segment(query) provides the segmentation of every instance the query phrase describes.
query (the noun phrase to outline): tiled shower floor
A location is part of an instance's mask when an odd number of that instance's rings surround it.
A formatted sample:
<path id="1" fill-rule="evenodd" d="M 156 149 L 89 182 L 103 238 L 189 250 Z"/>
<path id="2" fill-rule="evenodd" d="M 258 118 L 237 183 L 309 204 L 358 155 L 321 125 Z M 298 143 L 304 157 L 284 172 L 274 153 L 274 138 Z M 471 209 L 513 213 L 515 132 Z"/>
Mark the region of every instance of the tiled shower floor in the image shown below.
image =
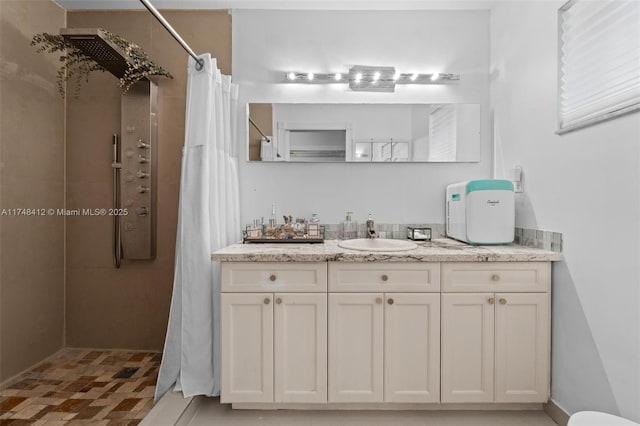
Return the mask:
<path id="1" fill-rule="evenodd" d="M 0 426 L 35 425 L 69 425 L 94 425 L 98 426 L 137 425 L 151 409 L 157 376 L 162 354 L 154 352 L 109 351 L 99 350 L 64 349 L 33 369 L 24 374 L 10 386 L 0 390 Z"/>

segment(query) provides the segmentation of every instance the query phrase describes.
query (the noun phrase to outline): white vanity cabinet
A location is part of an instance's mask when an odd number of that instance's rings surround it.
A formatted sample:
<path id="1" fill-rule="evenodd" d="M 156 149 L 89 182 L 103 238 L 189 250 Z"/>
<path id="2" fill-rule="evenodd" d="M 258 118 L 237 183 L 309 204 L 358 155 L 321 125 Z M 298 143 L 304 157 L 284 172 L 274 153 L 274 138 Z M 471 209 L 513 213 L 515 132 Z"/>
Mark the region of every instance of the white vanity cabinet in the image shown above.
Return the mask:
<path id="1" fill-rule="evenodd" d="M 549 396 L 550 356 L 550 263 L 544 262 L 495 263 L 442 263 L 443 292 L 442 297 L 442 402 L 518 402 L 523 403 L 546 402 Z"/>
<path id="2" fill-rule="evenodd" d="M 550 377 L 550 261 L 492 261 L 447 262 L 415 261 L 385 261 L 337 262 L 222 262 L 221 326 L 222 368 L 221 403 L 237 403 L 240 408 L 290 407 L 294 404 L 364 407 L 360 404 L 539 403 L 548 401 Z"/>
<path id="3" fill-rule="evenodd" d="M 221 357 L 222 367 L 221 403 L 315 403 L 327 401 L 327 317 L 326 262 L 293 264 L 229 262 L 222 265 L 221 324 Z M 311 293 L 310 289 L 321 292 Z"/>

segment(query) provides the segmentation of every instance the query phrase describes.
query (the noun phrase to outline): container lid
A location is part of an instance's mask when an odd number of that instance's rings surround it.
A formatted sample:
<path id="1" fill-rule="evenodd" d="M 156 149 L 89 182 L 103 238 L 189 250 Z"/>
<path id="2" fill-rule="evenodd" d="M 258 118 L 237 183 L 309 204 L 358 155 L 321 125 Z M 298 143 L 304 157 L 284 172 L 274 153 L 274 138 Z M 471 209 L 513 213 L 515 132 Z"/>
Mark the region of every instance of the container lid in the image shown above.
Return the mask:
<path id="1" fill-rule="evenodd" d="M 484 180 L 472 180 L 467 182 L 466 189 L 467 194 L 474 191 L 487 190 L 504 190 L 513 192 L 513 186 L 512 182 L 508 180 L 490 179 Z"/>

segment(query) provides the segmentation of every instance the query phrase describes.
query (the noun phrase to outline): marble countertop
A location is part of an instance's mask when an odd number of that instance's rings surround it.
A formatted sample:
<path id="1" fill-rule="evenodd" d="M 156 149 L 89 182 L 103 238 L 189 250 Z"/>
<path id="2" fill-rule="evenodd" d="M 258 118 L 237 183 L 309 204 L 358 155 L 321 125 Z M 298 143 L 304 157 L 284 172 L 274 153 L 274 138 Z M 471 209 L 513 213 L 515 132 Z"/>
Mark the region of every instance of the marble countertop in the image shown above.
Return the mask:
<path id="1" fill-rule="evenodd" d="M 211 257 L 214 261 L 243 262 L 314 262 L 329 261 L 352 262 L 377 262 L 381 261 L 402 262 L 450 262 L 454 261 L 471 262 L 503 261 L 508 262 L 537 261 L 558 261 L 562 259 L 561 253 L 512 244 L 499 246 L 474 246 L 449 239 L 435 239 L 429 242 L 416 242 L 419 247 L 413 250 L 394 252 L 370 252 L 345 249 L 338 246 L 338 240 L 327 240 L 322 244 L 289 243 L 285 244 L 234 244 L 214 252 Z"/>

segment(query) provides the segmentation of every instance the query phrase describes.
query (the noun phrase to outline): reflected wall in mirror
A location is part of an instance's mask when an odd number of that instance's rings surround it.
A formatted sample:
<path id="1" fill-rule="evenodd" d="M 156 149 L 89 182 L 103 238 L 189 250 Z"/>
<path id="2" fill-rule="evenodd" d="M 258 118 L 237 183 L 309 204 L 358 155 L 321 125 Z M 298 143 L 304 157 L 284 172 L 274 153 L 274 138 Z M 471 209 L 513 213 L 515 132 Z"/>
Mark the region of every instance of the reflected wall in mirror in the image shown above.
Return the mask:
<path id="1" fill-rule="evenodd" d="M 356 104 L 250 103 L 248 107 L 249 118 L 248 161 L 285 162 L 480 162 L 480 106 L 476 104 Z"/>

